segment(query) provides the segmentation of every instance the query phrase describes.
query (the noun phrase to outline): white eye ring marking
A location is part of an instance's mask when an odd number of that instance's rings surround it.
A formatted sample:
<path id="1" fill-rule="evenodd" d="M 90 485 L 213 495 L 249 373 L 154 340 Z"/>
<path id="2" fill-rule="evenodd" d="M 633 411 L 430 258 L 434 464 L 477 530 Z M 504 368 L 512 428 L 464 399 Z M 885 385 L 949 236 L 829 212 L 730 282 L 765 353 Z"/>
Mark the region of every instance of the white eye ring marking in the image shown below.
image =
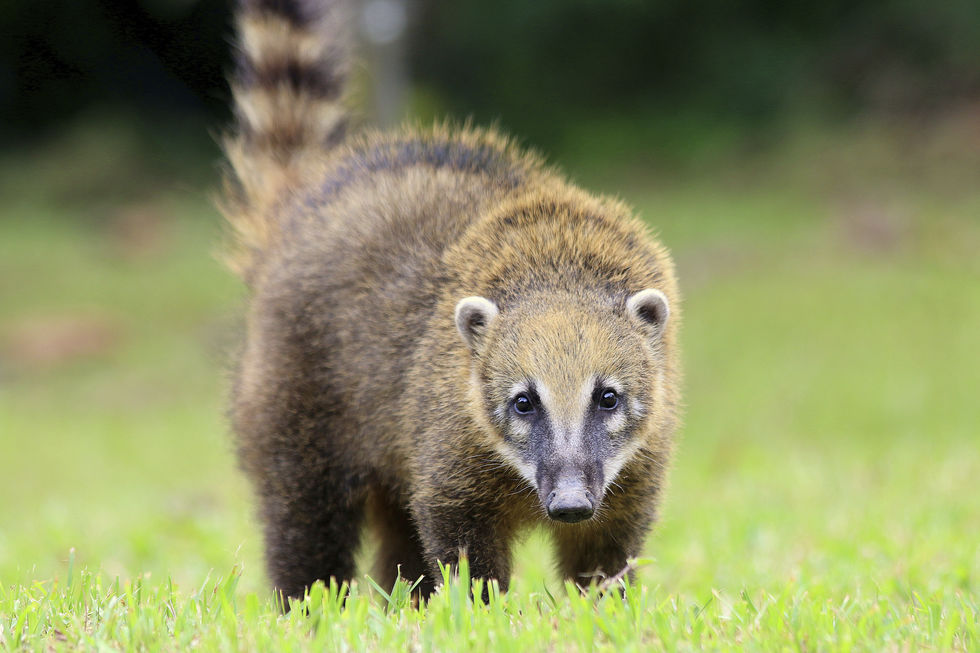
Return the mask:
<path id="1" fill-rule="evenodd" d="M 627 423 L 627 419 L 625 413 L 622 411 L 618 410 L 610 414 L 605 423 L 607 433 L 611 435 L 616 434 L 623 430 Z"/>

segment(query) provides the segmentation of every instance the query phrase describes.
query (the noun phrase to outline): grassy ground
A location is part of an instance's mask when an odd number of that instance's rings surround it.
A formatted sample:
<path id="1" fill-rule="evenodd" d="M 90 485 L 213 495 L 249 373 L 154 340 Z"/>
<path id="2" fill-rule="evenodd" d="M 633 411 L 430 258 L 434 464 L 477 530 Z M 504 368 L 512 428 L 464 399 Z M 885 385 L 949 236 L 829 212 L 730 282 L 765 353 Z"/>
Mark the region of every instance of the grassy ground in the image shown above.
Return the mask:
<path id="1" fill-rule="evenodd" d="M 571 594 L 552 576 L 547 543 L 535 533 L 519 548 L 513 590 L 487 607 L 470 604 L 460 584 L 452 584 L 421 611 L 406 608 L 404 596 L 383 597 L 361 578 L 341 610 L 337 588 L 314 592 L 307 609 L 279 617 L 263 574 L 259 530 L 251 515 L 248 489 L 235 466 L 223 413 L 227 363 L 238 336 L 243 290 L 210 256 L 222 234 L 201 181 L 135 185 L 139 192 L 116 192 L 135 166 L 121 145 L 98 150 L 83 137 L 0 165 L 0 614 L 0 647 L 288 648 L 469 650 L 702 648 L 968 650 L 980 648 L 980 448 L 980 183 L 980 137 L 968 122 L 925 132 L 859 126 L 843 132 L 808 131 L 763 154 L 739 152 L 677 172 L 654 160 L 647 169 L 590 167 L 584 157 L 567 161 L 578 178 L 631 200 L 676 253 L 684 291 L 687 413 L 663 520 L 648 542 L 639 585 L 626 591 L 626 599 Z M 85 161 L 68 171 L 61 161 Z"/>

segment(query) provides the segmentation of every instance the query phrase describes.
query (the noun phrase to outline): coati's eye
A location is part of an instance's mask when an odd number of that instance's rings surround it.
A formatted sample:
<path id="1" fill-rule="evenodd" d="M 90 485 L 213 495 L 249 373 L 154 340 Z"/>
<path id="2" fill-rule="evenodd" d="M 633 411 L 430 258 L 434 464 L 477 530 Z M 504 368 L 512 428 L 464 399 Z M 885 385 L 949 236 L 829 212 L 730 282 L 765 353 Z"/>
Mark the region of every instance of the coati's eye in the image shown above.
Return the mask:
<path id="1" fill-rule="evenodd" d="M 514 398 L 513 405 L 515 412 L 521 415 L 527 415 L 533 413 L 535 409 L 534 404 L 529 395 L 525 393 L 521 393 Z"/>
<path id="2" fill-rule="evenodd" d="M 613 389 L 606 389 L 602 390 L 597 402 L 600 409 L 605 410 L 613 410 L 618 406 L 619 400 L 618 394 Z"/>

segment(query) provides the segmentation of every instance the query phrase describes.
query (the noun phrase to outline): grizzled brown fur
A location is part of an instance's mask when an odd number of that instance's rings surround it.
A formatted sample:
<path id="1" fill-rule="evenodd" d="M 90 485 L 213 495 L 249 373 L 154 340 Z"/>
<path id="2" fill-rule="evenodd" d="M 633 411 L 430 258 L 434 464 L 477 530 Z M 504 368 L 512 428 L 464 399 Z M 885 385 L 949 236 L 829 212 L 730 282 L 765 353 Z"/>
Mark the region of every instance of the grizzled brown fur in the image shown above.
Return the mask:
<path id="1" fill-rule="evenodd" d="M 622 203 L 586 194 L 491 130 L 441 127 L 348 135 L 340 100 L 345 73 L 341 5 L 285 0 L 243 0 L 239 12 L 241 50 L 233 86 L 239 123 L 226 144 L 231 166 L 223 208 L 238 237 L 229 261 L 251 287 L 247 335 L 235 382 L 232 415 L 243 467 L 255 485 L 265 529 L 268 570 L 277 589 L 293 597 L 317 579 L 354 577 L 354 553 L 368 521 L 381 537 L 375 578 L 383 585 L 424 575 L 423 593 L 433 590 L 439 562 L 454 563 L 465 549 L 474 575 L 509 583 L 511 542 L 521 529 L 542 523 L 554 534 L 561 573 L 582 582 L 593 573 L 615 574 L 638 552 L 655 515 L 669 459 L 678 403 L 677 290 L 671 259 Z"/>

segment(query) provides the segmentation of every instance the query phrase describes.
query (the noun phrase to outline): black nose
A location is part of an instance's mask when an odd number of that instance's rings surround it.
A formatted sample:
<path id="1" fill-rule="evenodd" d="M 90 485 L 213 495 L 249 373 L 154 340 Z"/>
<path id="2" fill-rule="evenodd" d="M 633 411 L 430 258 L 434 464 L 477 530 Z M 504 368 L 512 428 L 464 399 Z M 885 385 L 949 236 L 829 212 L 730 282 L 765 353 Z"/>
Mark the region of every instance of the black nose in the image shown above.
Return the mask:
<path id="1" fill-rule="evenodd" d="M 579 489 L 563 489 L 550 492 L 547 508 L 549 518 L 568 523 L 576 523 L 590 518 L 594 512 L 593 502 L 587 491 Z"/>

